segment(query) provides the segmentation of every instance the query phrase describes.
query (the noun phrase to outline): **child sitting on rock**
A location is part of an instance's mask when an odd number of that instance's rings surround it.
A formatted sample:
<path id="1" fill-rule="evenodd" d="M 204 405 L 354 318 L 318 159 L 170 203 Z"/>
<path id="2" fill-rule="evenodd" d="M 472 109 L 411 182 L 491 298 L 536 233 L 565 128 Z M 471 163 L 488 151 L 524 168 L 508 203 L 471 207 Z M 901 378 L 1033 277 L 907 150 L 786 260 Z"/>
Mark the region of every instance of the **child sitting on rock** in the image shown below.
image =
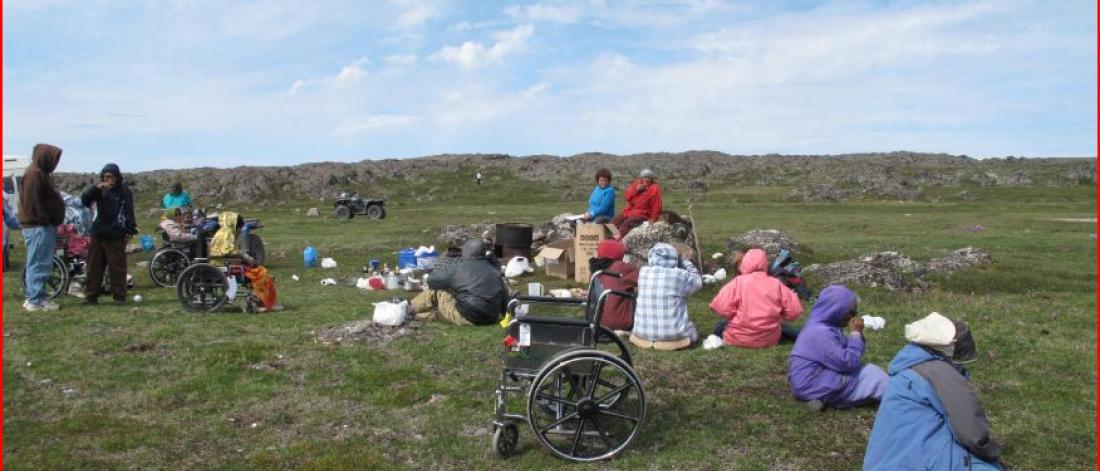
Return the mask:
<path id="1" fill-rule="evenodd" d="M 755 248 L 747 251 L 738 265 L 738 275 L 723 287 L 709 305 L 710 309 L 724 319 L 716 325 L 713 337 L 707 339 L 706 348 L 723 344 L 751 348 L 767 348 L 777 344 L 783 334 L 792 337 L 798 336 L 797 329 L 783 325 L 784 321 L 794 321 L 802 314 L 803 308 L 796 294 L 779 280 L 767 274 L 767 255 L 763 250 Z M 719 336 L 722 343 L 717 343 Z"/>
<path id="2" fill-rule="evenodd" d="M 648 253 L 648 265 L 639 271 L 638 292 L 631 342 L 639 347 L 663 350 L 676 350 L 689 347 L 699 339 L 696 328 L 688 316 L 687 297 L 702 288 L 702 280 L 699 270 L 690 262 L 690 253 L 681 258 L 674 247 L 666 243 L 656 243 Z"/>

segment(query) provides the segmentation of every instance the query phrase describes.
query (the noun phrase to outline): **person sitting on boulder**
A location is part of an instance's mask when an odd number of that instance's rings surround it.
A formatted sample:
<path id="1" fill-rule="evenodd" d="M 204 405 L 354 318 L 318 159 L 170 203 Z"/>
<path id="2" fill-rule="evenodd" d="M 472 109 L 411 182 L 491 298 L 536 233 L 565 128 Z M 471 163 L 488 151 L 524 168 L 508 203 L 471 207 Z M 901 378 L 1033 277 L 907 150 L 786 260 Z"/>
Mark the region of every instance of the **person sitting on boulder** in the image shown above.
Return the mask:
<path id="1" fill-rule="evenodd" d="M 892 360 L 888 369 L 890 377 L 871 431 L 863 463 L 865 470 L 927 469 L 978 470 L 1002 469 L 1001 448 L 992 438 L 990 424 L 971 384 L 969 372 L 962 366 L 977 359 L 976 345 L 967 324 L 933 312 L 924 318 L 905 326 L 905 338 L 909 341 Z"/>
<path id="2" fill-rule="evenodd" d="M 611 174 L 609 170 L 605 168 L 600 168 L 595 175 L 597 185 L 592 192 L 590 196 L 588 210 L 583 215 L 582 220 L 588 222 L 600 224 L 609 222 L 615 215 L 615 188 L 610 185 L 611 179 Z"/>
<path id="3" fill-rule="evenodd" d="M 170 192 L 164 195 L 162 202 L 162 207 L 165 209 L 173 209 L 183 207 L 191 207 L 193 203 L 189 194 L 182 187 L 181 183 L 178 182 L 173 184 Z"/>
<path id="4" fill-rule="evenodd" d="M 462 248 L 462 257 L 460 261 L 434 271 L 427 279 L 428 290 L 423 292 L 412 300 L 412 306 L 418 319 L 444 321 L 459 325 L 491 325 L 499 322 L 507 308 L 508 292 L 499 266 L 492 263 L 488 255 L 488 246 L 484 241 L 475 239 L 466 241 Z"/>
<path id="5" fill-rule="evenodd" d="M 859 297 L 844 285 L 830 285 L 823 290 L 815 303 L 804 328 L 800 331 L 789 357 L 788 379 L 791 391 L 798 400 L 805 402 L 812 411 L 819 411 L 825 406 L 842 409 L 879 401 L 885 392 L 888 376 L 879 366 L 861 363 L 865 347 L 862 318 L 858 315 Z M 846 325 L 849 332 L 845 336 L 841 329 Z"/>
<path id="6" fill-rule="evenodd" d="M 714 335 L 722 338 L 724 344 L 750 348 L 766 348 L 776 345 L 782 336 L 797 337 L 797 330 L 782 323 L 796 320 L 803 313 L 803 308 L 796 294 L 779 280 L 767 274 L 767 254 L 762 249 L 754 248 L 747 251 L 738 265 L 738 275 L 723 287 L 708 306 L 723 319 L 715 326 Z"/>
<path id="7" fill-rule="evenodd" d="M 666 243 L 656 243 L 648 253 L 648 266 L 640 268 L 633 330 L 629 340 L 639 347 L 663 350 L 676 350 L 689 347 L 699 339 L 696 328 L 688 316 L 687 297 L 699 290 L 703 286 L 700 273 L 690 260 L 692 254 L 679 255 L 674 247 Z"/>
<path id="8" fill-rule="evenodd" d="M 618 238 L 625 237 L 629 231 L 647 221 L 653 223 L 657 221 L 662 211 L 662 199 L 660 186 L 655 180 L 655 175 L 653 171 L 647 168 L 640 173 L 640 178 L 631 183 L 624 194 L 627 204 L 625 209 L 610 222 L 618 228 Z"/>
<path id="9" fill-rule="evenodd" d="M 590 271 L 594 273 L 601 270 L 616 273 L 623 276 L 602 275 L 598 280 L 602 288 L 634 294 L 638 285 L 639 275 L 638 267 L 622 260 L 625 254 L 625 246 L 619 241 L 612 239 L 606 239 L 599 242 L 597 249 L 597 257 L 590 259 Z M 600 323 L 606 328 L 613 331 L 631 331 L 634 324 L 634 300 L 609 293 L 605 301 Z"/>

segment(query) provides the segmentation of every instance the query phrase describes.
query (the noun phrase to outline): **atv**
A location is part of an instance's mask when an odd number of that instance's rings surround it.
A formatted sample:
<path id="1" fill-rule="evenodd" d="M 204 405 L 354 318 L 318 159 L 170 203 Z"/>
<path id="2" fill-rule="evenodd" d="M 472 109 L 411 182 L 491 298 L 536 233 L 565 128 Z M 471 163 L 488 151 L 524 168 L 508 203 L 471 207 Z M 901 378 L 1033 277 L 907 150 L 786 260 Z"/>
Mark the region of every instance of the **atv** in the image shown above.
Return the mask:
<path id="1" fill-rule="evenodd" d="M 365 199 L 360 197 L 358 193 L 346 192 L 341 192 L 339 196 L 334 203 L 334 213 L 337 219 L 350 219 L 357 215 L 366 215 L 368 218 L 377 220 L 385 218 L 384 200 L 371 198 Z"/>

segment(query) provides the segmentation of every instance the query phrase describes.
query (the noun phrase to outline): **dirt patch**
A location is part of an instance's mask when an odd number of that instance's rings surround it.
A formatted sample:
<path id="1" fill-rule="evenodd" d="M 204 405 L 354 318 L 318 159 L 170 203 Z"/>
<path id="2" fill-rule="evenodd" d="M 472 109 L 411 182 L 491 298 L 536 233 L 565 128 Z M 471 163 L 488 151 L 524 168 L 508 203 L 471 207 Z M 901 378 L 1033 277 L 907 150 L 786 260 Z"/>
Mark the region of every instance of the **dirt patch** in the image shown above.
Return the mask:
<path id="1" fill-rule="evenodd" d="M 316 333 L 318 341 L 326 345 L 339 345 L 360 342 L 384 346 L 396 339 L 404 336 L 413 334 L 419 329 L 420 325 L 417 321 L 411 321 L 396 327 L 379 324 L 369 319 L 365 319 L 348 323 L 343 326 L 322 330 Z"/>

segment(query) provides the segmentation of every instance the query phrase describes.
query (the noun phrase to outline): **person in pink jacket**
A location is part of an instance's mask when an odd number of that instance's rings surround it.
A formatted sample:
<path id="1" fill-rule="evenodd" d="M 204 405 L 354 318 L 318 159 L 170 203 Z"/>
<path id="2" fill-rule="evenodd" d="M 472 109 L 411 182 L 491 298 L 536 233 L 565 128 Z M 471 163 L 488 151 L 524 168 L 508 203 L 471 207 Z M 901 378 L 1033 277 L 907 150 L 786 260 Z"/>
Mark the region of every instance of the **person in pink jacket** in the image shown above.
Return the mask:
<path id="1" fill-rule="evenodd" d="M 724 344 L 750 348 L 765 348 L 777 345 L 782 334 L 797 336 L 797 331 L 782 324 L 797 319 L 803 312 L 803 308 L 796 294 L 779 280 L 767 274 L 767 255 L 763 250 L 754 248 L 747 251 L 740 263 L 737 276 L 722 288 L 709 305 L 710 309 L 724 319 L 716 325 L 715 334 L 721 337 Z"/>

